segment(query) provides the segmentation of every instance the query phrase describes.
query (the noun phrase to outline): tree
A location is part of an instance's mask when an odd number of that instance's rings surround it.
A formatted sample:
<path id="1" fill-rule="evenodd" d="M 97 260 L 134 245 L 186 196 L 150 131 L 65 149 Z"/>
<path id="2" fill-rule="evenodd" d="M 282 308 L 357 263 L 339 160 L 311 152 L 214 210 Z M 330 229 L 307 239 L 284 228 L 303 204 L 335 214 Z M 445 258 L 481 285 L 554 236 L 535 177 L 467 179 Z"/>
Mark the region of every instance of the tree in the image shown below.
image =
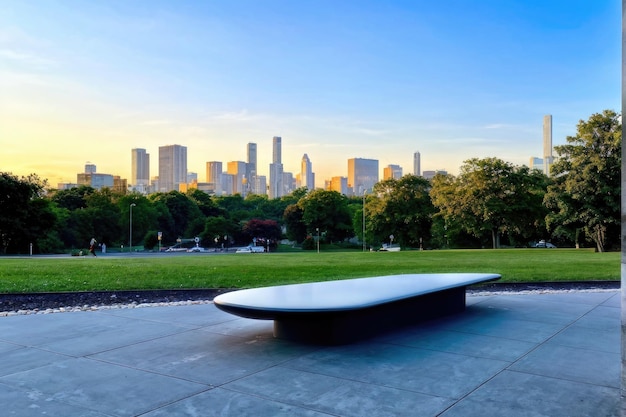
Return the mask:
<path id="1" fill-rule="evenodd" d="M 35 174 L 19 178 L 9 173 L 0 173 L 0 252 L 4 253 L 11 252 L 28 252 L 30 243 L 36 244 L 39 239 L 44 239 L 46 234 L 53 228 L 56 218 L 49 201 L 43 198 L 43 191 L 46 185 L 46 181 L 41 179 Z"/>
<path id="2" fill-rule="evenodd" d="M 317 233 L 318 229 L 320 233 L 324 233 L 326 237 L 329 241 L 341 241 L 353 235 L 352 221 L 348 207 L 348 198 L 336 191 L 314 190 L 298 201 L 298 206 L 303 210 L 303 221 L 307 228 L 307 232 L 312 235 Z"/>
<path id="3" fill-rule="evenodd" d="M 551 170 L 553 181 L 548 187 L 548 191 L 545 197 L 545 204 L 551 210 L 546 219 L 548 227 L 558 235 L 565 236 L 577 240 L 578 231 L 582 230 L 587 240 L 594 242 L 598 251 L 603 252 L 607 246 L 619 243 L 620 223 L 620 206 L 621 144 L 622 136 L 620 116 L 612 110 L 605 110 L 601 113 L 595 113 L 586 121 L 580 120 L 577 126 L 577 134 L 566 138 L 567 144 L 555 147 L 558 157 Z"/>
<path id="4" fill-rule="evenodd" d="M 303 242 L 307 235 L 306 225 L 303 220 L 303 210 L 296 204 L 290 204 L 284 211 L 283 219 L 286 227 L 286 234 L 288 239 L 298 243 Z"/>
<path id="5" fill-rule="evenodd" d="M 531 171 L 526 167 L 518 167 L 497 158 L 489 158 L 481 159 L 475 158 L 466 161 L 460 170 L 459 177 L 437 175 L 433 180 L 430 194 L 434 205 L 439 211 L 444 220 L 459 224 L 467 232 L 479 237 L 486 233 L 491 233 L 492 248 L 500 248 L 500 238 L 502 233 L 531 236 L 537 228 L 542 228 L 542 220 L 545 213 L 542 203 L 546 187 L 546 177 L 538 171 Z"/>
<path id="6" fill-rule="evenodd" d="M 366 227 L 371 233 L 375 240 L 380 242 L 389 240 L 390 236 L 402 246 L 419 246 L 423 240 L 429 238 L 434 208 L 429 196 L 430 185 L 429 181 L 423 178 L 412 175 L 406 175 L 399 179 L 388 179 L 375 184 L 372 195 L 368 200 L 365 208 L 366 216 Z"/>
<path id="7" fill-rule="evenodd" d="M 280 225 L 274 220 L 250 219 L 243 227 L 243 234 L 251 241 L 256 238 L 274 241 L 280 240 L 282 234 Z"/>
<path id="8" fill-rule="evenodd" d="M 204 217 L 196 202 L 184 194 L 176 191 L 169 191 L 171 192 L 158 194 L 153 197 L 154 201 L 163 203 L 167 208 L 172 221 L 170 232 L 178 238 L 193 237 L 200 233 L 204 224 Z"/>

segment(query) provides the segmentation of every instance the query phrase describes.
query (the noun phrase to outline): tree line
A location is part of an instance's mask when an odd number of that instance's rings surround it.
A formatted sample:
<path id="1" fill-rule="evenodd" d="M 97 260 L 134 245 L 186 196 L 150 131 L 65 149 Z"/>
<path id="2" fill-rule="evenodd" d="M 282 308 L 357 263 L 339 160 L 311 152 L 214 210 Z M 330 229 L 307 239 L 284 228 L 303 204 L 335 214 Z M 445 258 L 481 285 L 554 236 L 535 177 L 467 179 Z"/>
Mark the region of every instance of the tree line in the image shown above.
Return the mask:
<path id="1" fill-rule="evenodd" d="M 406 248 L 433 248 L 524 247 L 535 241 L 546 239 L 560 246 L 578 246 L 593 245 L 599 252 L 620 247 L 621 116 L 607 109 L 579 122 L 576 135 L 567 137 L 565 145 L 555 147 L 556 157 L 549 176 L 525 166 L 517 166 L 497 158 L 469 159 L 460 167 L 459 175 L 439 175 L 430 180 L 411 175 L 379 182 L 364 197 L 348 197 L 335 191 L 299 189 L 278 200 L 259 195 L 212 196 L 200 191 L 157 193 L 146 196 L 135 193 L 116 193 L 107 188 L 99 190 L 84 186 L 67 190 L 47 190 L 47 181 L 33 174 L 27 177 L 18 177 L 6 172 L 0 174 L 0 252 L 5 253 L 27 253 L 32 247 L 33 253 L 53 253 L 85 248 L 92 237 L 112 248 L 127 246 L 155 249 L 161 243 L 166 247 L 183 238 L 198 237 L 204 247 L 225 247 L 259 241 L 274 247 L 283 237 L 312 250 L 318 239 L 325 243 L 377 247 L 384 243 L 396 243 Z"/>

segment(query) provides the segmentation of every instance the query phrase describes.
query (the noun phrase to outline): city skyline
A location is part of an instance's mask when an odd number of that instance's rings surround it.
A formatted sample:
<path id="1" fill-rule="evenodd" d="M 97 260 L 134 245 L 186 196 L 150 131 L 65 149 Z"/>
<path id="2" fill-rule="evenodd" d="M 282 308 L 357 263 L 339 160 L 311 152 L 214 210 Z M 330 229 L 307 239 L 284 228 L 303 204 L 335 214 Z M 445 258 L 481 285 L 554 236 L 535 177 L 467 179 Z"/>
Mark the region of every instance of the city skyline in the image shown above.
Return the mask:
<path id="1" fill-rule="evenodd" d="M 542 157 L 543 115 L 552 114 L 552 144 L 564 144 L 566 136 L 575 134 L 577 122 L 605 109 L 620 110 L 621 7 L 618 1 L 572 3 L 561 0 L 508 3 L 492 0 L 438 4 L 424 1 L 298 2 L 235 0 L 231 2 L 186 2 L 178 4 L 160 0 L 113 4 L 99 0 L 82 4 L 63 0 L 53 3 L 27 0 L 0 5 L 0 170 L 19 175 L 38 174 L 53 184 L 73 181 L 86 162 L 93 161 L 100 171 L 132 179 L 128 150 L 140 147 L 153 155 L 151 172 L 155 173 L 158 147 L 177 143 L 189 148 L 188 170 L 202 174 L 208 161 L 242 161 L 247 143 L 257 143 L 257 172 L 270 178 L 268 168 L 272 161 L 272 136 L 283 137 L 281 171 L 298 173 L 304 153 L 311 159 L 317 188 L 336 175 L 345 175 L 346 160 L 356 157 L 378 159 L 381 168 L 394 164 L 411 173 L 416 151 L 421 155 L 421 171 L 445 170 L 455 175 L 465 159 L 495 157 L 524 166 L 532 156 Z"/>

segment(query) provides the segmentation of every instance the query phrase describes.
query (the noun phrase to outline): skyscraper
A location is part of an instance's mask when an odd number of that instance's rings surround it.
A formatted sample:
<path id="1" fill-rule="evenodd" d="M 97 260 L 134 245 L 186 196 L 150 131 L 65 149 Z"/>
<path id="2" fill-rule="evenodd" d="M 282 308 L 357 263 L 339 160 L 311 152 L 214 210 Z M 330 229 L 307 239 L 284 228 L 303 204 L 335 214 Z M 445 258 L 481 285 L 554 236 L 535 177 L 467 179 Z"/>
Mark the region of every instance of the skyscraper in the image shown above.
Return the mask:
<path id="1" fill-rule="evenodd" d="M 416 151 L 413 155 L 413 174 L 416 176 L 421 176 L 421 159 L 420 161 L 421 156 L 420 153 Z"/>
<path id="2" fill-rule="evenodd" d="M 367 191 L 371 191 L 373 187 L 379 180 L 379 161 L 377 160 L 358 158 L 353 158 L 348 160 L 348 187 L 352 188 L 353 195 L 358 196 L 363 196 Z"/>
<path id="3" fill-rule="evenodd" d="M 149 155 L 146 151 L 146 149 L 139 148 L 131 149 L 131 183 L 137 191 L 144 192 L 150 183 L 150 162 Z"/>
<path id="4" fill-rule="evenodd" d="M 186 184 L 187 178 L 187 147 L 179 145 L 168 145 L 159 147 L 159 192 L 179 191 L 179 184 Z"/>
<path id="5" fill-rule="evenodd" d="M 245 174 L 247 186 L 246 194 L 251 193 L 256 193 L 255 188 L 257 172 L 257 143 L 248 143 L 247 148 L 247 159 L 246 172 Z"/>
<path id="6" fill-rule="evenodd" d="M 281 146 L 282 138 L 280 137 L 275 137 L 277 136 L 273 137 L 273 151 L 272 162 L 275 163 L 282 163 L 282 149 L 281 151 L 282 144 Z"/>
<path id="7" fill-rule="evenodd" d="M 284 195 L 283 184 L 283 167 L 281 159 L 281 137 L 274 136 L 273 139 L 273 153 L 272 162 L 270 165 L 270 170 L 269 177 L 270 175 L 269 196 L 271 198 L 279 198 Z"/>
<path id="8" fill-rule="evenodd" d="M 544 174 L 549 176 L 552 163 L 553 163 L 552 144 L 552 115 L 545 115 L 543 119 L 543 168 Z"/>
<path id="9" fill-rule="evenodd" d="M 312 171 L 312 164 L 307 154 L 304 154 L 301 161 L 300 184 L 301 187 L 305 187 L 309 190 L 313 190 L 315 188 L 314 179 L 314 174 Z"/>

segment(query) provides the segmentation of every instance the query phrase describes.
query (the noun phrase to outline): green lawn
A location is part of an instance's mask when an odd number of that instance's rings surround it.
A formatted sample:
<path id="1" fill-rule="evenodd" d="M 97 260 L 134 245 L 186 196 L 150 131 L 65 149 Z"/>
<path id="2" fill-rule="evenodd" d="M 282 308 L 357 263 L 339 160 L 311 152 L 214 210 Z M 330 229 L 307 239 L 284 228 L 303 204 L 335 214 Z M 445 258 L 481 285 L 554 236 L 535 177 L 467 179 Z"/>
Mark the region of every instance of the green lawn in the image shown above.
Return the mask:
<path id="1" fill-rule="evenodd" d="M 508 250 L 462 250 L 383 252 L 304 252 L 290 253 L 218 255 L 196 254 L 164 256 L 144 255 L 128 255 L 121 257 L 69 257 L 56 258 L 44 257 L 0 258 L 0 293 L 18 293 L 74 291 L 196 288 L 244 288 L 289 283 L 409 273 L 452 272 L 485 272 L 502 274 L 502 282 L 523 282 L 589 280 L 620 280 L 620 253 L 596 253 L 592 250 L 558 249 L 512 249 Z"/>

